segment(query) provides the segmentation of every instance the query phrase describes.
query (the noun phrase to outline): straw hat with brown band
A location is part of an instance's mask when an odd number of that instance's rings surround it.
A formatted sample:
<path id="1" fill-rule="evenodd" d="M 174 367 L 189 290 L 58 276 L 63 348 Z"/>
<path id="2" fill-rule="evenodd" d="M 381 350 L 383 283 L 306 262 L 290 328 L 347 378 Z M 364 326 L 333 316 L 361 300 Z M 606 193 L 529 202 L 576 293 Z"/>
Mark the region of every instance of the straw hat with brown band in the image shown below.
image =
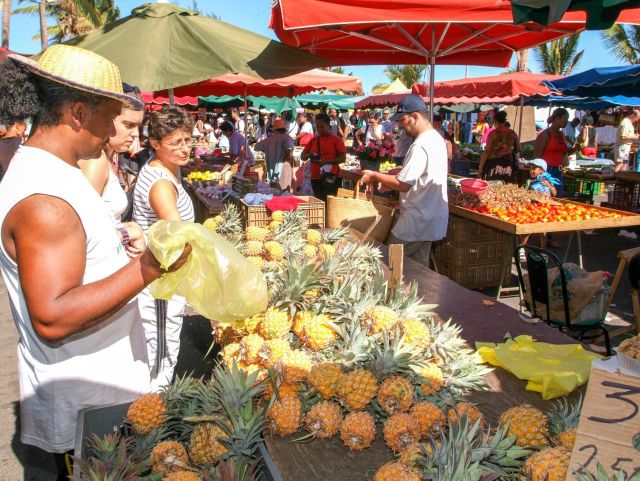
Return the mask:
<path id="1" fill-rule="evenodd" d="M 76 47 L 65 45 L 53 45 L 42 53 L 38 61 L 16 54 L 9 54 L 8 57 L 36 75 L 81 91 L 117 100 L 134 109 L 142 109 L 144 104 L 138 99 L 124 93 L 119 70 L 117 66 L 105 58 L 93 52 Z"/>

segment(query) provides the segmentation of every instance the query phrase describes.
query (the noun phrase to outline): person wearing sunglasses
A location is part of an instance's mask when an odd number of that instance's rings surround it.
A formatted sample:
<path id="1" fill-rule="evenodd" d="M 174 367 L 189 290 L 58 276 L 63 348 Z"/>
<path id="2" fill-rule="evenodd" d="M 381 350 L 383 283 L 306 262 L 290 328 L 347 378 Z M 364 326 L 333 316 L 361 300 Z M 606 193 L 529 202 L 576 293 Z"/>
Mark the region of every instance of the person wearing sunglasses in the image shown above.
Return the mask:
<path id="1" fill-rule="evenodd" d="M 140 225 L 145 232 L 158 220 L 186 221 L 194 222 L 194 211 L 192 202 L 181 183 L 180 169 L 188 164 L 191 150 L 191 134 L 193 127 L 193 120 L 189 113 L 179 107 L 166 107 L 161 110 L 152 113 L 150 117 L 149 137 L 154 153 L 152 158 L 140 171 L 136 184 L 134 195 L 133 220 Z M 177 295 L 168 300 L 154 299 L 147 288 L 138 295 L 138 304 L 146 337 L 148 358 L 150 366 L 152 387 L 159 387 L 171 383 L 180 345 L 180 335 L 186 299 Z"/>
<path id="2" fill-rule="evenodd" d="M 380 123 L 380 119 L 379 114 L 375 113 L 370 115 L 367 123 L 358 131 L 359 140 L 362 145 L 367 146 L 371 142 L 382 141 L 384 138 L 384 134 L 382 125 Z"/>

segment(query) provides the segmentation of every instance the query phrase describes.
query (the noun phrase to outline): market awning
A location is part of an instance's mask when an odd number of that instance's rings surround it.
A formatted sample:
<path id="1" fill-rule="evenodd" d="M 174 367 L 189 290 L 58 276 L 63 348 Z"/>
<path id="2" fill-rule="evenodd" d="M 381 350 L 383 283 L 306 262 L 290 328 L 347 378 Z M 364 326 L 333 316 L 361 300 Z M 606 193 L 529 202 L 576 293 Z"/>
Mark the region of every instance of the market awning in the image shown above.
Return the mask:
<path id="1" fill-rule="evenodd" d="M 590 97 L 566 96 L 558 94 L 545 95 L 547 96 L 537 95 L 530 97 L 525 100 L 524 105 L 540 107 L 555 106 L 559 106 L 573 108 L 583 110 L 602 110 L 612 108 L 618 106 L 622 106 L 633 107 L 640 106 L 640 97 L 627 97 L 621 96 L 594 98 Z"/>
<path id="2" fill-rule="evenodd" d="M 400 93 L 380 94 L 376 94 L 367 96 L 363 98 L 355 104 L 355 108 L 375 108 L 389 106 L 393 106 L 397 105 L 399 101 L 411 92 L 409 89 L 405 92 Z"/>
<path id="3" fill-rule="evenodd" d="M 633 65 L 624 67 L 607 67 L 595 68 L 557 80 L 544 81 L 545 85 L 552 90 L 564 93 L 570 95 L 590 97 L 620 96 L 631 97 L 637 96 L 640 91 L 640 65 Z"/>
<path id="4" fill-rule="evenodd" d="M 635 9 L 640 6 L 640 0 L 511 0 L 514 20 L 517 25 L 528 22 L 534 22 L 545 25 L 553 24 L 559 21 L 567 11 L 585 11 L 587 16 L 586 29 L 591 30 L 600 30 L 610 28 L 624 9 Z"/>
<path id="5" fill-rule="evenodd" d="M 382 94 L 407 93 L 411 90 L 397 77 L 393 82 L 386 87 L 381 93 Z"/>
<path id="6" fill-rule="evenodd" d="M 295 99 L 284 97 L 247 96 L 247 103 L 255 108 L 262 108 L 279 114 L 285 111 L 294 111 L 301 106 Z M 206 97 L 199 97 L 200 103 L 212 108 L 224 108 L 243 105 L 245 99 L 241 96 L 210 96 Z"/>
<path id="7" fill-rule="evenodd" d="M 319 108 L 323 107 L 327 109 L 336 108 L 334 109 L 342 110 L 353 109 L 356 102 L 363 98 L 362 96 L 353 96 L 324 94 L 305 94 L 295 98 L 303 107 L 312 108 Z"/>
<path id="8" fill-rule="evenodd" d="M 170 101 L 169 96 L 155 95 L 151 92 L 143 92 L 142 97 L 145 104 L 158 105 L 170 105 Z M 186 106 L 184 105 L 197 106 L 198 104 L 198 97 L 188 96 L 182 97 L 174 97 L 174 103 L 177 105 Z"/>

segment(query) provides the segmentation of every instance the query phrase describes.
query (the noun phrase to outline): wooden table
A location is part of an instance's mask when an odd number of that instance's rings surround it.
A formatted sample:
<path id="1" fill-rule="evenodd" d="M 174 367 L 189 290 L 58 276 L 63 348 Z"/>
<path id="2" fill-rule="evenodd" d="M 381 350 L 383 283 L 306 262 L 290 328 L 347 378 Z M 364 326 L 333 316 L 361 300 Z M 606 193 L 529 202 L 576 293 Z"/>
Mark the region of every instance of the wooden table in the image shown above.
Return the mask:
<path id="1" fill-rule="evenodd" d="M 500 303 L 490 306 L 484 304 L 489 298 L 477 292 L 468 290 L 408 258 L 404 258 L 404 281 L 417 281 L 419 293 L 427 304 L 439 304 L 434 310 L 442 321 L 450 318 L 463 327 L 462 335 L 473 348 L 476 341 L 503 342 L 505 334 L 517 335 L 528 334 L 541 341 L 563 344 L 576 342 L 572 339 L 544 324 L 527 324 L 520 319 L 516 310 Z M 382 430 L 378 426 L 378 435 L 371 448 L 362 452 L 352 453 L 345 447 L 337 436 L 328 441 L 314 441 L 306 443 L 292 443 L 291 440 L 301 437 L 304 433 L 298 433 L 286 439 L 276 436 L 267 436 L 265 442 L 283 481 L 324 481 L 328 480 L 359 481 L 372 478 L 373 473 L 382 464 L 394 458 L 382 439 Z M 522 403 L 526 403 L 548 410 L 552 402 L 542 400 L 540 394 L 525 390 L 526 382 L 518 379 L 500 368 L 496 368 L 488 377 L 489 391 L 469 393 L 468 399 L 478 404 L 487 417 L 491 425 L 495 426 L 500 414 L 509 408 Z M 582 390 L 578 390 L 571 395 L 577 397 Z"/>

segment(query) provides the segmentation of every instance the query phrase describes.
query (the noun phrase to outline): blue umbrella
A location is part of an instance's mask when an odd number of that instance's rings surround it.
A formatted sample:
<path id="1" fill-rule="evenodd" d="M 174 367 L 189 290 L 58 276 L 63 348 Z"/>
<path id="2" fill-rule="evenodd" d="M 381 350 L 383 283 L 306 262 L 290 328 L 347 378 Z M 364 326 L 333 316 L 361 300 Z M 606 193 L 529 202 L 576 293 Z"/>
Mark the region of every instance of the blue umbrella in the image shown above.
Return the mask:
<path id="1" fill-rule="evenodd" d="M 592 69 L 560 79 L 549 81 L 545 80 L 542 83 L 552 90 L 569 95 L 584 97 L 613 97 L 618 96 L 633 97 L 637 96 L 640 86 L 640 65 L 634 65 L 623 67 L 605 67 Z"/>
<path id="2" fill-rule="evenodd" d="M 524 105 L 530 106 L 543 107 L 552 105 L 568 107 L 583 110 L 602 110 L 617 106 L 640 106 L 640 97 L 627 97 L 623 96 L 603 97 L 580 97 L 576 96 L 551 94 L 552 95 L 537 95 L 529 97 L 524 101 Z"/>

